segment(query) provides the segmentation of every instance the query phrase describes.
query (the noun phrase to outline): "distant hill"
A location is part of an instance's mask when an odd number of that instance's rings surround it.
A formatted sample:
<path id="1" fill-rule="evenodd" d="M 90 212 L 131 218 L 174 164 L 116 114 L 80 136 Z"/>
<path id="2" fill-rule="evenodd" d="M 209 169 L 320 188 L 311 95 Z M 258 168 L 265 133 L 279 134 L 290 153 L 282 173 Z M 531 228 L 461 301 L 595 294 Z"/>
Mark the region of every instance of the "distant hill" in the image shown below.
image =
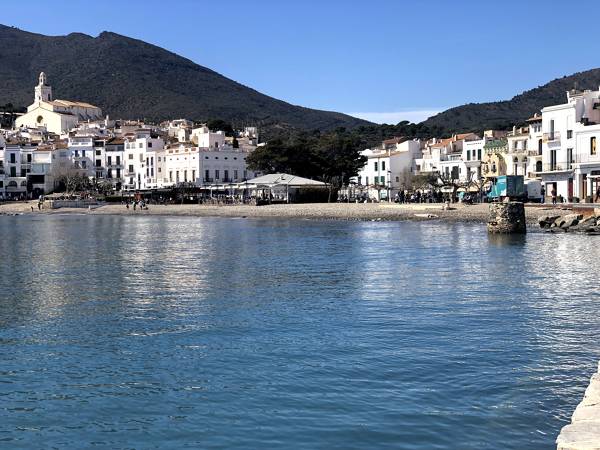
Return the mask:
<path id="1" fill-rule="evenodd" d="M 185 117 L 193 120 L 222 119 L 239 124 L 243 123 L 282 129 L 291 128 L 329 130 L 338 127 L 350 128 L 371 123 L 341 113 L 316 110 L 293 105 L 262 94 L 180 56 L 148 43 L 105 31 L 95 38 L 81 33 L 73 33 L 66 36 L 48 36 L 27 32 L 0 24 L 0 104 L 11 103 L 16 106 L 26 106 L 32 103 L 33 89 L 42 70 L 47 74 L 56 98 L 85 101 L 96 105 L 115 118 L 143 118 L 154 120 Z"/>
<path id="2" fill-rule="evenodd" d="M 423 125 L 430 128 L 435 127 L 444 129 L 447 134 L 457 132 L 474 131 L 493 128 L 500 129 L 521 123 L 544 107 L 557 104 L 566 103 L 566 92 L 574 88 L 597 90 L 600 85 L 600 67 L 554 80 L 544 85 L 524 92 L 506 101 L 502 101 L 486 103 L 468 104 L 452 108 L 438 114 L 424 121 Z"/>

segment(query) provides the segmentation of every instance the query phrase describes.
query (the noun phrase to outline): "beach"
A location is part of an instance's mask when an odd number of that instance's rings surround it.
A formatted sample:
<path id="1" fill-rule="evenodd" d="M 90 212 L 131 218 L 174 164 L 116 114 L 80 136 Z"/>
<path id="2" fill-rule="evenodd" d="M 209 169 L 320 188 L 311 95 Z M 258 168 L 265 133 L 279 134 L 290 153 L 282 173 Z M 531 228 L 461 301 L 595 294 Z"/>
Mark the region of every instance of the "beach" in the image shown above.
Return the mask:
<path id="1" fill-rule="evenodd" d="M 213 205 L 183 204 L 149 205 L 147 210 L 128 208 L 122 204 L 102 204 L 90 209 L 78 208 L 38 209 L 37 201 L 29 202 L 10 202 L 0 205 L 0 214 L 48 214 L 135 215 L 193 216 L 202 217 L 267 218 L 311 219 L 332 220 L 380 220 L 387 221 L 410 220 L 438 220 L 450 222 L 467 222 L 484 223 L 488 220 L 489 204 L 477 204 L 471 205 L 457 204 L 451 205 L 449 210 L 444 210 L 443 204 L 417 204 L 371 203 L 362 204 L 348 203 L 283 204 L 262 206 L 244 205 Z M 539 218 L 546 215 L 565 215 L 571 212 L 571 207 L 553 207 L 549 205 L 525 205 L 527 224 L 536 224 Z"/>

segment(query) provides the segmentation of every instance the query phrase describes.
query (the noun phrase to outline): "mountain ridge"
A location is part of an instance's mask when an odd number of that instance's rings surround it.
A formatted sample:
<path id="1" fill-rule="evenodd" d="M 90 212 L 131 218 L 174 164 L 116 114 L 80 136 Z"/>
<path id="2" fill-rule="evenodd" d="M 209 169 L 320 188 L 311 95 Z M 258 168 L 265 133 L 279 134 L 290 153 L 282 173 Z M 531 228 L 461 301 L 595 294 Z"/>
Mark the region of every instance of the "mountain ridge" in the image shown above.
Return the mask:
<path id="1" fill-rule="evenodd" d="M 76 32 L 61 36 L 47 36 L 0 24 L 0 94 L 0 104 L 11 103 L 17 106 L 28 106 L 32 101 L 33 91 L 39 72 L 44 71 L 48 76 L 56 97 L 84 101 L 97 105 L 113 117 L 155 120 L 184 117 L 194 120 L 206 120 L 214 118 L 263 126 L 288 127 L 309 130 L 329 130 L 339 127 L 351 128 L 372 123 L 342 113 L 318 110 L 291 104 L 266 95 L 220 74 L 189 59 L 147 42 L 105 30 L 95 37 Z"/>
<path id="2" fill-rule="evenodd" d="M 441 127 L 449 133 L 472 131 L 487 129 L 505 129 L 514 125 L 519 125 L 524 123 L 526 119 L 547 106 L 566 103 L 566 92 L 575 87 L 579 89 L 597 89 L 600 85 L 600 67 L 578 72 L 552 80 L 545 84 L 522 92 L 509 99 L 494 102 L 470 103 L 450 108 L 421 122 L 426 127 Z"/>

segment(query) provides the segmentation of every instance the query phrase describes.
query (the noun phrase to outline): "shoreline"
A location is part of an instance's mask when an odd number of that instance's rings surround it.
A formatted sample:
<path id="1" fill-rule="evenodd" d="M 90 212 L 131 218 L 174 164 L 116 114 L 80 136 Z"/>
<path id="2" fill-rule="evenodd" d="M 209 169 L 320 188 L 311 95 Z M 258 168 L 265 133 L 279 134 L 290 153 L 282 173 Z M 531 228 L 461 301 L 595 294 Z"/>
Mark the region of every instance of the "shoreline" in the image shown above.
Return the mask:
<path id="1" fill-rule="evenodd" d="M 347 203 L 286 204 L 258 206 L 244 205 L 208 205 L 188 204 L 150 205 L 147 211 L 128 209 L 123 204 L 104 204 L 91 209 L 79 208 L 37 209 L 37 200 L 26 202 L 11 202 L 0 205 L 0 215 L 42 215 L 65 214 L 144 216 L 257 218 L 305 219 L 314 220 L 379 221 L 428 221 L 435 220 L 453 223 L 487 223 L 490 204 L 477 204 L 471 205 L 453 204 L 450 210 L 444 210 L 442 204 L 409 204 L 369 203 L 365 204 Z M 528 226 L 538 223 L 539 218 L 547 214 L 566 215 L 573 211 L 571 207 L 558 207 L 535 205 L 526 205 L 525 212 Z"/>

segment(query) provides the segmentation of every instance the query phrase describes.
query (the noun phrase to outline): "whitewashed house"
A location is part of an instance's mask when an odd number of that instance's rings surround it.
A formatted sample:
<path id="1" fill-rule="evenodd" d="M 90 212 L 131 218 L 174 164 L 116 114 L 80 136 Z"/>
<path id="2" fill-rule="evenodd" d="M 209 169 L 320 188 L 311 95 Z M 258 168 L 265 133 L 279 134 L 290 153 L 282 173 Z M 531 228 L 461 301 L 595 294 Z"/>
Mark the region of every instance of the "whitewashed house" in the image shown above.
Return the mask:
<path id="1" fill-rule="evenodd" d="M 580 201 L 592 201 L 600 185 L 600 156 L 598 152 L 597 143 L 600 138 L 600 90 L 594 91 L 584 91 L 572 90 L 567 93 L 567 100 L 565 104 L 550 106 L 542 109 L 542 129 L 543 133 L 542 154 L 542 170 L 539 174 L 546 189 L 547 197 L 554 191 L 565 201 L 571 201 L 574 197 Z"/>
<path id="2" fill-rule="evenodd" d="M 379 201 L 384 200 L 390 200 L 401 190 L 406 189 L 415 170 L 414 161 L 421 156 L 420 141 L 401 137 L 383 141 L 380 148 L 364 150 L 361 154 L 367 157 L 367 163 L 351 181 L 356 183 L 358 189 L 366 193 L 369 198 Z"/>

